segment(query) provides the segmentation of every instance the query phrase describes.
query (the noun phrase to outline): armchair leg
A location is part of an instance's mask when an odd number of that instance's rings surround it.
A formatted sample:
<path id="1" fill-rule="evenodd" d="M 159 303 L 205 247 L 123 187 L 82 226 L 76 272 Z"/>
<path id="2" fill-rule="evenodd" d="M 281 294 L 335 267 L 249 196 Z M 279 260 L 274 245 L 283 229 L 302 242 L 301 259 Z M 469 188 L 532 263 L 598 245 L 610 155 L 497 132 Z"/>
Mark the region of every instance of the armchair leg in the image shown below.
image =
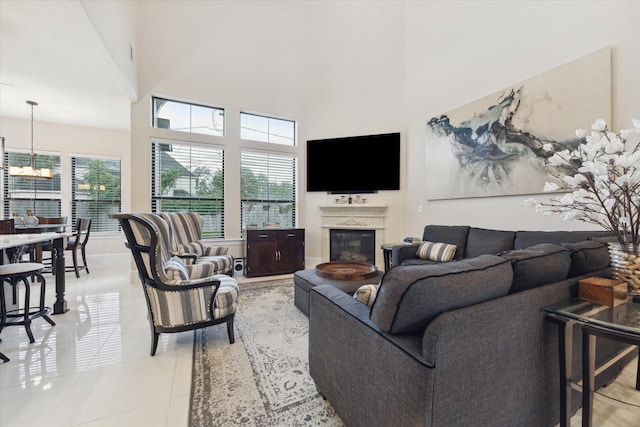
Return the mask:
<path id="1" fill-rule="evenodd" d="M 228 335 L 230 344 L 234 344 L 235 342 L 234 329 L 233 327 L 234 323 L 234 319 L 233 317 L 226 322 L 227 326 Z"/>
<path id="2" fill-rule="evenodd" d="M 152 339 L 150 353 L 151 356 L 154 356 L 156 352 L 158 343 L 159 337 L 160 334 L 155 332 L 156 331 L 152 330 Z"/>

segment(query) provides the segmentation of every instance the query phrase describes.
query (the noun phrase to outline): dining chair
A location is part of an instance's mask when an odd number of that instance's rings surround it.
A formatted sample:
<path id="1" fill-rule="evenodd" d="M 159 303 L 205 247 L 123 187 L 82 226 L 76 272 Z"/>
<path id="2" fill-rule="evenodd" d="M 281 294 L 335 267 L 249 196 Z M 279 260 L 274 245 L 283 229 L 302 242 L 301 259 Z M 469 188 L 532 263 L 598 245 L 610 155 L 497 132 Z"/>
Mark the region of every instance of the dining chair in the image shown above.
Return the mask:
<path id="1" fill-rule="evenodd" d="M 52 254 L 46 258 L 43 253 L 47 252 L 51 253 L 52 249 L 52 244 L 49 242 L 38 245 L 34 245 L 34 246 L 30 260 L 33 262 L 42 262 L 47 267 L 47 271 L 55 273 L 51 264 Z M 62 216 L 60 217 L 38 217 L 38 225 L 60 225 L 60 227 L 53 227 L 46 230 L 48 232 L 65 232 L 68 216 Z"/>
<path id="2" fill-rule="evenodd" d="M 78 218 L 75 231 L 72 237 L 69 238 L 67 242 L 67 246 L 66 250 L 72 253 L 73 266 L 66 266 L 66 271 L 74 271 L 77 278 L 80 277 L 79 271 L 83 269 L 90 273 L 87 262 L 85 248 L 89 238 L 92 219 L 90 218 Z M 77 254 L 77 250 L 80 249 L 83 265 L 78 265 Z"/>

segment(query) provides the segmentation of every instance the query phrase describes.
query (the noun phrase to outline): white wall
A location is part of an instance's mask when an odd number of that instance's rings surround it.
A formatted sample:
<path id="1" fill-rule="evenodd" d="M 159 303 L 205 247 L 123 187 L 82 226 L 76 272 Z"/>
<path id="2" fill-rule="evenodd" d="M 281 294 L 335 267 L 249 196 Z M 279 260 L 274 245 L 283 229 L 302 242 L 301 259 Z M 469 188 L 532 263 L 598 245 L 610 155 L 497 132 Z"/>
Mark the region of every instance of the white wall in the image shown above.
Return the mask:
<path id="1" fill-rule="evenodd" d="M 136 68 L 137 44 L 136 39 L 137 10 L 135 2 L 122 1 L 118 2 L 101 0 L 80 0 L 81 7 L 86 13 L 86 20 L 78 16 L 81 22 L 88 20 L 88 25 L 93 27 L 93 32 L 90 28 L 86 33 L 90 36 L 99 37 L 101 42 L 96 44 L 96 49 L 105 49 L 109 54 L 104 56 L 110 58 L 107 65 L 113 69 L 114 75 L 117 75 L 124 90 L 132 101 L 136 101 L 138 96 L 138 88 Z M 81 15 L 79 10 L 76 15 Z"/>
<path id="2" fill-rule="evenodd" d="M 140 101 L 132 106 L 131 156 L 133 165 L 132 210 L 149 210 L 149 140 L 152 136 L 180 138 L 176 132 L 150 128 L 150 95 L 157 94 L 226 108 L 227 137 L 196 137 L 201 141 L 226 145 L 228 165 L 238 164 L 240 146 L 247 143 L 239 140 L 237 116 L 243 109 L 295 119 L 299 124 L 301 227 L 306 228 L 308 264 L 321 258 L 318 205 L 332 203 L 333 196 L 305 192 L 304 143 L 306 139 L 401 131 L 404 167 L 400 192 L 384 192 L 368 197 L 371 203 L 389 206 L 385 241 L 398 241 L 405 235 L 419 235 L 427 223 L 460 224 L 507 229 L 580 229 L 586 226 L 537 215 L 522 202 L 525 197 L 515 196 L 428 202 L 424 191 L 426 119 L 460 106 L 605 47 L 613 47 L 613 127 L 630 125 L 631 118 L 640 116 L 640 47 L 639 2 L 589 1 L 542 2 L 446 1 L 201 2 L 140 2 L 138 74 Z M 227 168 L 227 236 L 232 240 L 239 238 L 239 173 Z M 418 213 L 418 205 L 424 205 L 424 213 Z"/>
<path id="3" fill-rule="evenodd" d="M 417 234 L 426 223 L 463 224 L 500 229 L 586 229 L 587 225 L 577 222 L 564 222 L 558 218 L 538 215 L 522 201 L 529 196 L 500 197 L 428 202 L 424 190 L 425 129 L 427 119 L 463 105 L 605 47 L 612 47 L 613 103 L 613 129 L 631 127 L 631 118 L 640 116 L 640 25 L 640 2 L 591 1 L 541 2 L 445 2 L 438 2 L 406 2 L 405 29 L 406 88 L 409 150 L 407 167 L 410 180 L 405 204 L 406 234 Z M 424 215 L 417 214 L 418 204 L 424 204 Z M 596 118 L 585 118 L 587 128 Z"/>
<path id="4" fill-rule="evenodd" d="M 129 196 L 131 189 L 131 180 L 129 155 L 130 137 L 129 132 L 58 124 L 34 121 L 34 152 L 58 154 L 61 156 L 62 208 L 62 214 L 71 217 L 71 156 L 79 155 L 94 156 L 103 156 L 121 159 L 123 211 L 129 210 Z M 30 150 L 30 121 L 6 118 L 0 118 L 0 132 L 6 139 L 6 149 L 19 149 Z M 123 236 L 119 233 L 98 233 L 92 232 L 87 249 L 87 256 L 117 253 L 126 251 L 123 242 Z"/>

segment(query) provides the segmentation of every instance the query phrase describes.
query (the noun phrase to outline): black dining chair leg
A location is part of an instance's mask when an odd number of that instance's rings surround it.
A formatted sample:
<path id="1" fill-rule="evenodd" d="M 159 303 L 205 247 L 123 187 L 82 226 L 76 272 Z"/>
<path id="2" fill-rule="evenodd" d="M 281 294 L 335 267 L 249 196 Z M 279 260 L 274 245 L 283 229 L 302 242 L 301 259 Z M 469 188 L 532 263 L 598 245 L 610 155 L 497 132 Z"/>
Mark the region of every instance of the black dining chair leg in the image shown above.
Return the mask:
<path id="1" fill-rule="evenodd" d="M 77 251 L 75 247 L 72 251 L 72 257 L 75 274 L 77 278 L 80 278 L 77 259 Z"/>
<path id="2" fill-rule="evenodd" d="M 43 276 L 39 274 L 35 274 L 40 283 L 40 297 L 39 304 L 38 308 L 39 312 L 45 312 L 45 300 L 46 284 L 45 280 Z M 42 318 L 46 321 L 52 326 L 56 325 L 54 321 L 46 314 L 42 314 Z"/>
<path id="3" fill-rule="evenodd" d="M 31 322 L 29 312 L 30 312 L 29 308 L 30 302 L 30 286 L 27 277 L 24 276 L 19 279 L 24 282 L 25 288 L 25 301 L 24 320 L 24 324 L 30 343 L 34 343 L 35 339 L 31 330 L 30 326 Z M 18 282 L 15 282 L 14 287 L 17 287 Z"/>
<path id="4" fill-rule="evenodd" d="M 6 318 L 6 311 L 4 295 L 4 280 L 0 284 L 0 332 L 2 331 Z M 1 352 L 0 353 L 0 359 L 5 363 L 11 361 L 8 357 Z M 1 338 L 0 341 L 1 343 Z"/>
<path id="5" fill-rule="evenodd" d="M 81 249 L 81 253 L 84 265 L 84 268 L 88 274 L 90 273 L 89 270 L 87 261 L 86 256 L 85 246 L 82 246 Z"/>

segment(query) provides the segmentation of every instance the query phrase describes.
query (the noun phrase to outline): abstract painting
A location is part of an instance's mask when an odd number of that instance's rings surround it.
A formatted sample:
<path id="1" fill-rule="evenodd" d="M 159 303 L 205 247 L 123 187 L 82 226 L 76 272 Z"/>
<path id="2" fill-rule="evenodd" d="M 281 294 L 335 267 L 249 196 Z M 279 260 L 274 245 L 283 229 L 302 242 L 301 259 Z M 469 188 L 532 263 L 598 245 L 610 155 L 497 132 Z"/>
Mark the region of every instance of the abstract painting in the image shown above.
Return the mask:
<path id="1" fill-rule="evenodd" d="M 611 107 L 611 51 L 607 48 L 571 62 L 442 115 L 428 119 L 426 145 L 426 177 L 427 199 L 433 200 L 540 193 L 546 181 L 556 181 L 545 160 L 553 154 L 542 147 L 546 144 L 552 144 L 556 151 L 579 144 L 574 129 L 586 128 L 600 117 L 610 123 Z"/>

